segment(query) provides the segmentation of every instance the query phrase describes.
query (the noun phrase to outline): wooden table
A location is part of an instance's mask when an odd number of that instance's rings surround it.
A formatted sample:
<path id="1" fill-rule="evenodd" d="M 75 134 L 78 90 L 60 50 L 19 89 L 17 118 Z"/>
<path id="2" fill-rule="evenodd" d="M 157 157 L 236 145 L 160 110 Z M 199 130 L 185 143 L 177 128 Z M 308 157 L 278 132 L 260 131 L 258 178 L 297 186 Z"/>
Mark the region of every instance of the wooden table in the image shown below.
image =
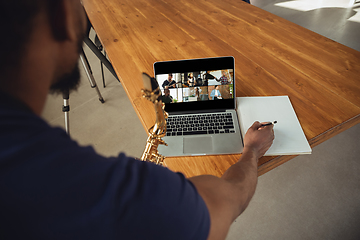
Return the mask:
<path id="1" fill-rule="evenodd" d="M 155 114 L 152 104 L 142 98 L 140 91 L 142 87 L 141 72 L 153 73 L 153 63 L 157 61 L 234 55 L 236 63 L 237 96 L 264 96 L 289 95 L 291 101 L 308 140 L 313 147 L 360 122 L 360 52 L 356 51 L 258 8 L 238 0 L 101 0 L 83 0 L 86 11 L 108 54 L 118 76 L 146 130 L 155 123 Z M 171 170 L 183 172 L 187 177 L 203 174 L 209 174 L 220 176 L 239 159 L 239 154 L 219 156 L 167 158 L 165 163 Z M 296 156 L 279 156 L 277 157 L 264 157 L 259 160 L 259 175 L 263 174 Z"/>

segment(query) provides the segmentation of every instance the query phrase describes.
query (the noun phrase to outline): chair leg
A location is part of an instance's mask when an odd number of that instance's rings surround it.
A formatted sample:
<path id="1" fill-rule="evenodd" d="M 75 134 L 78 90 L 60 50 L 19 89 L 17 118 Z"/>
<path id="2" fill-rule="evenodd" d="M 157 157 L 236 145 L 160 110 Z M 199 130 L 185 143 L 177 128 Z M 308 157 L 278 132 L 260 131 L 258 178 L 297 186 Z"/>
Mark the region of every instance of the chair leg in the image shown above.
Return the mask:
<path id="1" fill-rule="evenodd" d="M 102 96 L 97 85 L 92 73 L 89 63 L 85 55 L 84 50 L 82 50 L 82 52 L 80 54 L 80 59 L 84 68 L 90 83 L 92 88 L 96 88 L 95 89 L 99 97 L 99 101 L 102 103 L 106 102 L 105 101 Z"/>
<path id="2" fill-rule="evenodd" d="M 119 78 L 117 76 L 113 67 L 108 59 L 101 53 L 97 47 L 91 40 L 89 37 L 86 37 L 84 40 L 85 43 L 90 49 L 102 62 L 105 66 L 113 75 L 116 79 L 120 82 Z"/>
<path id="3" fill-rule="evenodd" d="M 100 59 L 101 69 L 102 75 L 103 87 L 105 88 L 106 87 L 104 74 L 104 70 L 102 61 Z"/>

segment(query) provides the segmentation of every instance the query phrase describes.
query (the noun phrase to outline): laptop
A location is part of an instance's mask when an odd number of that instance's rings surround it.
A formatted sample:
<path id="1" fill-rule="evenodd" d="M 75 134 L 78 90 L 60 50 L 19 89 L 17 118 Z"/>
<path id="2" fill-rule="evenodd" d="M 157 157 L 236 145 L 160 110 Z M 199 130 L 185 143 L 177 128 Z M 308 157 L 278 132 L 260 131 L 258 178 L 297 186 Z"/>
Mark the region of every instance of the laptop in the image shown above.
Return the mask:
<path id="1" fill-rule="evenodd" d="M 242 152 L 243 146 L 242 135 L 240 131 L 238 118 L 236 113 L 235 78 L 234 58 L 230 56 L 224 57 L 179 60 L 173 61 L 164 61 L 154 63 L 154 68 L 155 78 L 159 85 L 162 93 L 162 100 L 165 104 L 165 110 L 169 115 L 167 122 L 167 134 L 163 139 L 169 146 L 161 145 L 158 148 L 159 153 L 165 157 L 184 156 L 214 155 L 225 154 L 238 154 Z"/>

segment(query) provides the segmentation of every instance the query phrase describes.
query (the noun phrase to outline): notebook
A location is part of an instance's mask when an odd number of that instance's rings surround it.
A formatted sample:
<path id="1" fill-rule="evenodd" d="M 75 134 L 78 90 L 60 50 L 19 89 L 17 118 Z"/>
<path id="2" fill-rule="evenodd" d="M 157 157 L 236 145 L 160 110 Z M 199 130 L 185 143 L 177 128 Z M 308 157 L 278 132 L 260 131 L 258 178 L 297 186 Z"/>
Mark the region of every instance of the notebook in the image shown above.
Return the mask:
<path id="1" fill-rule="evenodd" d="M 311 154 L 312 150 L 305 135 L 288 96 L 271 96 L 267 97 L 237 97 L 237 111 L 240 122 L 240 127 L 243 134 L 245 134 L 248 128 L 256 121 L 277 121 L 274 127 L 274 132 L 275 138 L 272 145 L 265 154 L 265 156 L 282 155 L 288 155 Z"/>
<path id="2" fill-rule="evenodd" d="M 162 138 L 169 146 L 160 145 L 158 148 L 159 153 L 165 157 L 178 156 L 191 156 L 206 155 L 229 154 L 238 154 L 242 152 L 243 148 L 242 136 L 235 108 L 236 102 L 235 89 L 235 78 L 234 57 L 224 57 L 155 62 L 154 67 L 155 77 L 160 87 L 162 94 L 162 100 L 165 104 L 165 111 L 169 113 L 169 117 L 167 120 L 167 136 Z"/>

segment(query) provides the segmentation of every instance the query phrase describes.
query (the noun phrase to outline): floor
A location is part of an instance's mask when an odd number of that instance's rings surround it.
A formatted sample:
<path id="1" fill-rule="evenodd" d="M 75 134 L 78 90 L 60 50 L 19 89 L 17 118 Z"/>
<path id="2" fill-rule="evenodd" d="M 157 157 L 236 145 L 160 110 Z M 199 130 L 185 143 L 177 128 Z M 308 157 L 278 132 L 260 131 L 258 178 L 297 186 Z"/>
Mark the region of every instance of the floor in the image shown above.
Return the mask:
<path id="1" fill-rule="evenodd" d="M 257 190 L 248 208 L 233 224 L 226 240 L 245 239 L 257 240 L 264 239 L 289 239 L 294 240 L 317 239 L 360 239 L 360 158 L 360 123 L 313 149 L 313 155 L 299 156 L 264 175 L 259 178 Z M 106 102 L 102 104 L 99 100 L 95 90 L 91 88 L 89 82 L 82 71 L 82 83 L 78 91 L 70 94 L 70 133 L 73 139 L 77 140 L 81 145 L 92 145 L 98 153 L 107 156 L 116 156 L 120 151 L 132 156 L 140 157 L 144 148 L 147 136 L 146 132 L 139 120 L 120 83 L 106 70 L 105 72 L 106 88 L 102 88 L 100 66 L 96 57 L 85 46 L 85 49 L 101 92 Z M 360 51 L 360 4 L 352 0 L 295 0 L 291 1 L 279 0 L 251 0 L 252 4 L 357 50 Z M 50 96 L 44 109 L 43 116 L 51 125 L 64 127 L 64 115 L 61 110 L 63 102 L 61 96 Z"/>

